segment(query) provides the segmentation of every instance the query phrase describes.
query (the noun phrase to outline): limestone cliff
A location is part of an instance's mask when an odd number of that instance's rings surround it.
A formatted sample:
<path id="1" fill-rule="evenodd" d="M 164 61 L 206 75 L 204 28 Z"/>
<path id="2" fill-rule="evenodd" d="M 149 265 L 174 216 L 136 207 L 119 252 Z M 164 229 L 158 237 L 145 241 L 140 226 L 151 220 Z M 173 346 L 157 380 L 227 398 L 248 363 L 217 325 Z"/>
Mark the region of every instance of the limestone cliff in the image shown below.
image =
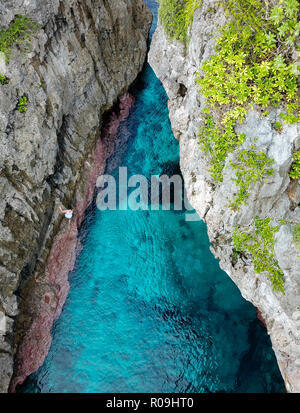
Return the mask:
<path id="1" fill-rule="evenodd" d="M 50 247 L 62 221 L 57 205 L 73 208 L 86 191 L 86 169 L 94 159 L 89 158 L 95 148 L 102 122 L 102 116 L 128 88 L 142 68 L 146 56 L 148 32 L 152 16 L 142 0 L 29 0 L 0 0 L 0 27 L 8 28 L 18 15 L 23 15 L 38 23 L 38 27 L 30 37 L 31 50 L 24 52 L 24 47 L 16 42 L 12 47 L 9 63 L 2 54 L 0 61 L 0 73 L 9 80 L 0 85 L 0 328 L 0 392 L 7 391 L 13 371 L 14 357 L 18 352 L 27 330 L 32 326 L 39 299 L 45 295 L 44 303 L 49 313 L 58 314 L 65 292 L 60 291 L 61 285 L 54 280 L 45 279 L 45 266 Z M 18 111 L 19 97 L 27 97 L 27 111 Z M 35 337 L 35 342 L 43 347 L 44 333 L 40 328 Z M 44 325 L 49 335 L 52 317 L 51 321 Z M 60 239 L 59 249 L 65 246 L 66 240 Z M 103 157 L 96 154 L 94 160 L 101 162 Z M 32 346 L 30 356 L 33 360 L 36 356 Z M 30 305 L 26 298 L 30 295 Z"/>
<path id="2" fill-rule="evenodd" d="M 205 106 L 205 99 L 199 92 L 199 86 L 195 81 L 195 75 L 202 65 L 215 51 L 215 38 L 218 28 L 224 24 L 225 19 L 224 10 L 212 0 L 207 0 L 196 10 L 189 34 L 190 40 L 187 47 L 178 41 L 170 41 L 160 24 L 154 35 L 149 56 L 149 62 L 162 82 L 169 97 L 170 118 L 174 134 L 180 143 L 180 163 L 189 199 L 201 218 L 207 223 L 212 252 L 220 261 L 220 265 L 238 286 L 244 298 L 253 303 L 259 310 L 265 321 L 286 387 L 288 392 L 300 392 L 300 265 L 299 250 L 293 241 L 292 232 L 293 224 L 300 222 L 300 186 L 297 180 L 292 181 L 288 175 L 293 159 L 292 155 L 300 146 L 299 126 L 284 124 L 282 131 L 277 131 L 274 125 L 279 119 L 280 108 L 271 108 L 268 116 L 262 116 L 259 108 L 254 106 L 248 113 L 245 121 L 237 128 L 247 136 L 242 148 L 248 149 L 253 144 L 261 151 L 271 156 L 275 162 L 273 175 L 269 177 L 265 183 L 257 184 L 252 190 L 246 205 L 242 206 L 239 211 L 234 211 L 227 206 L 233 198 L 237 188 L 232 180 L 233 171 L 229 161 L 237 159 L 235 151 L 227 157 L 224 173 L 223 182 L 216 184 L 211 177 L 207 160 L 199 145 L 199 127 L 203 121 L 202 111 Z M 271 283 L 264 275 L 255 273 L 250 256 L 246 254 L 237 258 L 234 254 L 232 243 L 232 235 L 235 227 L 249 228 L 255 216 L 273 218 L 277 220 L 284 219 L 292 224 L 282 225 L 276 235 L 275 256 L 284 275 L 285 296 L 280 292 L 274 292 Z"/>

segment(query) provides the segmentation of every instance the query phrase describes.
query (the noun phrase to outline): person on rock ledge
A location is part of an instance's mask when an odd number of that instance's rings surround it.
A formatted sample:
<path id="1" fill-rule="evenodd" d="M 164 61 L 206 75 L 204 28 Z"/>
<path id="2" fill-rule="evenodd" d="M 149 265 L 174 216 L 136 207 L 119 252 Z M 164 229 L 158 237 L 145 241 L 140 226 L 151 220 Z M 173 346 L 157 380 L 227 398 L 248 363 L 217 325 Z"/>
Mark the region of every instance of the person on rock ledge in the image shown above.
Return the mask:
<path id="1" fill-rule="evenodd" d="M 61 206 L 59 206 L 59 210 L 60 208 L 61 213 L 65 214 L 65 218 L 69 221 L 68 224 L 68 229 L 70 229 L 72 219 L 73 215 L 73 211 L 74 210 L 70 209 L 63 210 Z"/>

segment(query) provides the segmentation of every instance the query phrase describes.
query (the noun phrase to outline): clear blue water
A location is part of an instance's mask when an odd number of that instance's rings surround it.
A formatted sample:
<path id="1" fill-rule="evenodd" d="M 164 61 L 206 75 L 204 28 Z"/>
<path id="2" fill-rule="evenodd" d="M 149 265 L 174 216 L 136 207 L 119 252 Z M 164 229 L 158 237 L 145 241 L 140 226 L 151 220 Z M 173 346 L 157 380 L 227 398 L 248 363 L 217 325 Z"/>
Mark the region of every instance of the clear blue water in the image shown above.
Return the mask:
<path id="1" fill-rule="evenodd" d="M 283 392 L 284 388 L 269 338 L 257 319 L 255 309 L 242 298 L 237 288 L 225 273 L 220 270 L 217 262 L 210 252 L 205 224 L 201 222 L 185 222 L 184 212 L 164 211 L 100 211 L 94 207 L 90 209 L 81 230 L 81 238 L 84 247 L 70 276 L 71 289 L 61 316 L 53 328 L 53 341 L 49 354 L 41 368 L 27 379 L 20 391 L 25 392 L 254 392 Z M 128 166 L 129 175 L 139 173 L 146 175 L 178 172 L 179 147 L 172 134 L 168 117 L 167 98 L 160 82 L 147 64 L 132 92 L 136 98 L 136 103 L 128 120 L 122 123 L 119 131 L 117 154 L 109 161 L 108 172 L 117 175 L 117 165 Z M 147 0 L 156 18 L 157 6 L 155 0 Z M 157 22 L 154 18 L 152 32 Z"/>

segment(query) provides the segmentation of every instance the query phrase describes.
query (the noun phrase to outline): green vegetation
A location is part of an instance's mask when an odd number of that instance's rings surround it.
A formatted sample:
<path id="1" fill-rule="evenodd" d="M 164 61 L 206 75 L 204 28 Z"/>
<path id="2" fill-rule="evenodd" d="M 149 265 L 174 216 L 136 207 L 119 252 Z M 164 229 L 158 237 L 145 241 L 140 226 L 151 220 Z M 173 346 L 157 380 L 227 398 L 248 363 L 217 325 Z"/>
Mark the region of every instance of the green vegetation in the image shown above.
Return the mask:
<path id="1" fill-rule="evenodd" d="M 274 172 L 272 167 L 274 160 L 267 157 L 266 153 L 257 151 L 253 145 L 250 150 L 240 149 L 246 138 L 245 134 L 236 133 L 236 124 L 244 122 L 247 112 L 256 105 L 261 108 L 264 116 L 268 116 L 271 107 L 284 107 L 285 111 L 280 114 L 284 123 L 297 123 L 300 119 L 299 102 L 297 96 L 297 78 L 299 67 L 297 63 L 297 41 L 300 32 L 299 13 L 299 2 L 295 0 L 279 0 L 272 2 L 261 0 L 221 0 L 220 4 L 224 7 L 229 21 L 220 30 L 216 45 L 216 54 L 203 64 L 196 80 L 200 86 L 201 92 L 206 98 L 207 106 L 203 111 L 203 121 L 199 131 L 199 142 L 202 150 L 206 153 L 210 163 L 210 173 L 215 182 L 223 182 L 223 171 L 229 153 L 237 152 L 230 164 L 236 175 L 231 179 L 237 184 L 238 192 L 229 206 L 235 210 L 247 202 L 252 186 L 263 181 Z M 275 234 L 280 227 L 271 225 L 271 219 L 256 217 L 251 227 L 245 230 L 236 228 L 233 234 L 233 246 L 237 254 L 242 253 L 251 255 L 254 268 L 257 273 L 265 273 L 272 283 L 274 290 L 284 293 L 283 274 L 274 255 Z M 195 0 L 160 0 L 159 18 L 169 38 L 187 42 L 187 29 L 191 25 L 195 9 L 202 3 Z M 291 178 L 296 179 L 300 178 L 300 151 L 294 153 L 294 160 L 290 173 Z M 294 229 L 294 240 L 300 244 L 300 224 Z M 282 123 L 277 121 L 273 126 L 278 132 L 282 132 Z M 283 219 L 279 225 L 286 224 Z"/>
<path id="2" fill-rule="evenodd" d="M 294 161 L 291 166 L 290 173 L 289 171 L 289 176 L 293 179 L 299 179 L 300 177 L 300 151 L 296 151 L 298 152 L 294 152 L 293 157 Z"/>
<path id="3" fill-rule="evenodd" d="M 9 83 L 9 79 L 5 76 L 1 74 L 0 75 L 0 84 L 3 85 L 7 84 Z"/>
<path id="4" fill-rule="evenodd" d="M 248 253 L 251 257 L 254 269 L 257 273 L 264 273 L 271 281 L 274 291 L 280 291 L 284 294 L 285 293 L 284 288 L 283 273 L 274 255 L 275 233 L 279 230 L 279 226 L 272 226 L 270 217 L 261 219 L 255 217 L 253 226 L 244 232 L 238 228 L 235 229 L 233 235 L 233 246 L 237 254 L 240 253 Z"/>
<path id="5" fill-rule="evenodd" d="M 288 221 L 287 222 L 284 218 L 280 220 L 280 224 L 283 225 L 288 225 L 292 223 Z"/>
<path id="6" fill-rule="evenodd" d="M 276 131 L 281 132 L 282 130 L 282 124 L 279 122 L 275 122 L 274 127 Z"/>
<path id="7" fill-rule="evenodd" d="M 223 182 L 223 171 L 229 154 L 235 152 L 235 157 L 229 162 L 236 175 L 231 179 L 238 185 L 238 192 L 229 206 L 236 210 L 247 201 L 252 187 L 274 173 L 272 166 L 275 161 L 262 152 L 258 152 L 253 145 L 250 150 L 240 149 L 246 138 L 245 134 L 236 134 L 236 126 L 245 120 L 247 112 L 256 105 L 261 108 L 264 116 L 268 116 L 271 107 L 284 107 L 285 111 L 280 114 L 284 123 L 297 123 L 300 119 L 297 78 L 299 67 L 297 63 L 299 47 L 297 43 L 300 30 L 299 15 L 299 2 L 295 0 L 279 0 L 272 2 L 261 0 L 228 0 L 220 2 L 228 15 L 228 22 L 220 29 L 219 36 L 216 40 L 216 54 L 210 57 L 202 66 L 196 80 L 200 86 L 201 93 L 206 97 L 207 106 L 203 111 L 202 125 L 199 130 L 199 144 L 208 157 L 210 164 L 210 173 L 215 182 Z M 236 255 L 244 253 L 251 257 L 254 269 L 258 273 L 264 273 L 271 280 L 274 290 L 284 292 L 283 273 L 274 255 L 275 235 L 280 226 L 271 225 L 271 219 L 256 217 L 251 226 L 246 229 L 236 228 L 233 234 L 233 245 Z M 300 178 L 300 151 L 294 153 L 294 160 L 290 173 L 291 178 L 296 179 Z M 300 224 L 294 228 L 294 240 L 300 248 Z M 281 133 L 283 127 L 281 122 L 276 122 L 273 127 Z M 282 220 L 279 225 L 287 223 Z"/>
<path id="8" fill-rule="evenodd" d="M 300 224 L 299 224 L 295 226 L 293 230 L 293 241 L 297 246 L 300 250 Z"/>
<path id="9" fill-rule="evenodd" d="M 300 120 L 297 96 L 297 74 L 298 66 L 292 57 L 300 27 L 298 16 L 299 5 L 297 0 L 279 0 L 276 6 L 270 7 L 269 3 L 262 0 L 231 0 L 221 2 L 228 15 L 232 17 L 229 21 L 220 31 L 220 36 L 217 40 L 216 49 L 216 54 L 202 65 L 202 75 L 198 74 L 197 81 L 201 88 L 201 92 L 207 99 L 208 106 L 200 132 L 200 144 L 203 150 L 209 155 L 212 179 L 220 183 L 223 178 L 223 170 L 227 156 L 241 145 L 246 136 L 235 134 L 235 125 L 244 121 L 248 110 L 255 104 L 265 109 L 271 106 L 278 106 L 285 103 L 287 113 L 280 114 L 285 122 L 295 123 Z M 236 182 L 246 173 L 249 180 L 258 182 L 262 177 L 256 161 L 262 162 L 262 159 L 250 157 L 253 168 L 250 173 L 251 164 L 243 165 L 244 152 L 242 152 L 237 163 L 241 169 L 237 174 Z M 265 166 L 264 170 L 268 176 L 271 170 L 265 167 L 271 164 L 272 160 L 267 162 L 265 157 Z M 276 126 L 281 129 L 281 125 L 279 121 Z M 241 188 L 241 193 L 245 193 L 245 188 Z M 207 116 L 208 111 L 215 114 Z"/>
<path id="10" fill-rule="evenodd" d="M 239 188 L 239 190 L 234 201 L 230 205 L 232 209 L 237 210 L 241 204 L 245 204 L 250 194 L 250 189 L 257 183 L 263 181 L 265 176 L 269 176 L 273 174 L 273 170 L 270 166 L 274 163 L 274 159 L 270 159 L 262 152 L 258 152 L 258 153 L 253 150 L 255 149 L 252 145 L 252 150 L 246 150 L 240 151 L 236 162 L 231 161 L 231 164 L 234 170 L 236 170 L 236 176 L 233 180 Z"/>
<path id="11" fill-rule="evenodd" d="M 254 103 L 266 107 L 273 105 L 277 106 L 284 101 L 289 104 L 288 113 L 296 112 L 299 108 L 297 104 L 297 63 L 292 61 L 289 55 L 300 30 L 300 23 L 297 22 L 298 6 L 297 0 L 282 0 L 279 6 L 272 9 L 268 12 L 265 8 L 265 2 L 258 0 L 231 0 L 223 3 L 225 8 L 234 18 L 221 29 L 221 34 L 216 47 L 217 54 L 211 57 L 203 66 L 204 76 L 198 78 L 202 92 L 207 98 L 209 103 L 213 106 L 220 107 L 225 105 L 239 110 L 247 105 Z M 283 12 L 281 18 L 276 17 L 279 9 Z M 242 111 L 239 118 L 243 120 L 246 111 Z"/>
<path id="12" fill-rule="evenodd" d="M 166 33 L 171 40 L 176 39 L 186 43 L 188 39 L 187 35 L 187 31 L 188 27 L 192 24 L 193 18 L 194 13 L 197 8 L 201 6 L 202 0 L 160 0 L 159 17 L 160 21 L 163 26 Z"/>
<path id="13" fill-rule="evenodd" d="M 3 52 L 5 56 L 7 62 L 9 62 L 12 47 L 17 44 L 24 46 L 26 50 L 30 49 L 31 45 L 30 39 L 34 31 L 37 29 L 38 25 L 25 16 L 18 16 L 10 25 L 7 29 L 3 28 L 0 29 L 0 52 Z"/>
<path id="14" fill-rule="evenodd" d="M 26 112 L 27 111 L 28 99 L 26 96 L 23 96 L 18 99 L 17 110 L 22 113 L 22 112 Z"/>
<path id="15" fill-rule="evenodd" d="M 205 153 L 209 154 L 210 160 L 210 171 L 212 178 L 216 181 L 220 182 L 224 179 L 222 174 L 226 158 L 229 153 L 233 151 L 236 147 L 244 142 L 245 138 L 244 134 L 237 135 L 234 130 L 234 121 L 229 121 L 222 132 L 219 127 L 214 121 L 212 115 L 206 115 L 203 125 L 201 126 L 199 135 L 201 148 Z"/>
<path id="16" fill-rule="evenodd" d="M 299 104 L 295 102 L 288 104 L 287 105 L 287 113 L 280 113 L 280 115 L 284 121 L 285 123 L 289 123 L 291 124 L 299 122 L 300 119 L 299 114 Z"/>

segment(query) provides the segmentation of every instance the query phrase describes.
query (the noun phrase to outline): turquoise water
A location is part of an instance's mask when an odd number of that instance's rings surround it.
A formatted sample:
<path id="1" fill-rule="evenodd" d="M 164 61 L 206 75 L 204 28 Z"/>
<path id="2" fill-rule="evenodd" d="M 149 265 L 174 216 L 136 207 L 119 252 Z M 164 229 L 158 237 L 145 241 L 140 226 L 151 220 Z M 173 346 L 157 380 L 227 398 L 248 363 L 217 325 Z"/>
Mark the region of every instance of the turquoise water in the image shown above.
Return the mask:
<path id="1" fill-rule="evenodd" d="M 89 210 L 81 231 L 82 251 L 70 276 L 71 289 L 61 316 L 54 326 L 52 346 L 43 366 L 27 380 L 19 391 L 26 392 L 279 392 L 285 391 L 269 338 L 257 319 L 255 309 L 242 298 L 237 288 L 225 273 L 220 270 L 217 262 L 210 252 L 205 224 L 201 222 L 185 222 L 184 212 L 166 211 L 99 211 L 95 206 Z M 136 103 L 128 120 L 122 123 L 118 136 L 117 154 L 110 160 L 107 172 L 118 175 L 118 166 L 128 166 L 128 175 L 141 173 L 149 178 L 151 174 L 178 173 L 179 147 L 172 134 L 168 117 L 167 98 L 161 84 L 147 64 L 132 92 L 136 98 Z M 157 10 L 156 1 L 147 0 L 153 12 Z"/>

